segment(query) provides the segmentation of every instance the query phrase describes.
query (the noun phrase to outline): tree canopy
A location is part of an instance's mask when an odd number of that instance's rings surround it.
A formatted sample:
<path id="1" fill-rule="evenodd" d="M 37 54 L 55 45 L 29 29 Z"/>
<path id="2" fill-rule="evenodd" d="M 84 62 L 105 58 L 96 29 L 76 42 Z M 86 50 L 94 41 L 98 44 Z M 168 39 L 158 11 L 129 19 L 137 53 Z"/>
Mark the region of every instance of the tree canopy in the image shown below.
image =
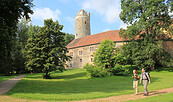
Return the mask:
<path id="1" fill-rule="evenodd" d="M 25 17 L 26 19 L 30 19 L 29 14 L 31 14 L 34 12 L 30 9 L 33 7 L 32 0 L 0 0 L 0 9 L 1 13 L 0 18 L 0 42 L 1 40 L 0 49 L 0 71 L 6 74 L 12 73 L 10 72 L 12 71 L 11 68 L 12 67 L 11 65 L 13 58 L 12 59 L 13 55 L 12 52 L 15 47 L 17 26 L 18 21 L 21 17 Z"/>
<path id="2" fill-rule="evenodd" d="M 131 52 L 126 51 L 129 49 L 124 49 L 124 51 L 132 54 L 130 59 L 132 59 L 133 63 L 137 65 L 140 68 L 145 68 L 153 70 L 161 61 L 165 60 L 164 54 L 165 55 L 167 55 L 167 53 L 161 45 L 163 40 L 168 40 L 165 35 L 162 29 L 166 29 L 165 30 L 169 29 L 169 28 L 172 23 L 171 17 L 170 13 L 172 12 L 172 6 L 173 8 L 172 0 L 121 0 L 121 8 L 122 10 L 120 14 L 120 18 L 122 21 L 128 25 L 127 30 L 123 29 L 120 30 L 120 35 L 127 41 L 129 41 L 128 44 L 123 46 L 129 46 Z M 171 62 L 172 58 L 168 57 L 169 61 L 168 60 L 166 61 Z"/>
<path id="3" fill-rule="evenodd" d="M 63 25 L 59 25 L 59 23 L 58 21 L 54 22 L 53 21 L 52 19 L 46 19 L 48 20 L 44 20 L 44 26 L 42 27 L 40 27 L 40 31 L 33 34 L 33 36 L 28 39 L 26 47 L 27 49 L 27 54 L 26 59 L 27 57 L 26 67 L 30 70 L 34 71 L 35 72 L 44 72 L 47 74 L 43 77 L 48 78 L 50 78 L 50 76 L 49 72 L 52 71 L 59 69 L 61 71 L 63 71 L 65 63 L 71 57 L 67 56 L 66 55 L 67 49 L 65 46 L 65 42 L 64 38 L 65 34 L 60 31 L 63 29 Z"/>

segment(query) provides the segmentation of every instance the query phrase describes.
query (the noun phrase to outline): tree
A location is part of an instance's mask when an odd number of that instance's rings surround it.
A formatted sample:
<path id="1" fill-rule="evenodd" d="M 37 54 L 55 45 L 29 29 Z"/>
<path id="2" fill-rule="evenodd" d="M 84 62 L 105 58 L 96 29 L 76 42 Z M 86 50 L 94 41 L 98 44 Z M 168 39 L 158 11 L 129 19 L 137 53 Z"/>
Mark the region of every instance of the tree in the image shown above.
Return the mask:
<path id="1" fill-rule="evenodd" d="M 112 68 L 113 66 L 113 54 L 115 45 L 113 41 L 109 40 L 103 40 L 105 41 L 101 42 L 98 48 L 94 54 L 94 64 L 101 66 L 105 68 Z"/>
<path id="2" fill-rule="evenodd" d="M 65 33 L 65 38 L 64 36 L 65 41 L 65 45 L 67 45 L 76 37 L 74 35 L 67 33 Z"/>
<path id="3" fill-rule="evenodd" d="M 0 0 L 0 9 L 1 13 L 0 18 L 0 42 L 1 40 L 0 49 L 0 71 L 8 75 L 10 73 L 10 69 L 11 65 L 12 56 L 11 52 L 15 45 L 14 43 L 15 43 L 16 34 L 18 19 L 22 17 L 26 17 L 26 19 L 29 19 L 29 14 L 31 14 L 34 12 L 31 9 L 32 6 L 33 8 L 32 0 Z"/>
<path id="4" fill-rule="evenodd" d="M 162 30 L 160 29 L 168 29 L 168 28 L 171 24 L 171 17 L 168 13 L 172 12 L 172 1 L 170 0 L 168 4 L 167 5 L 166 0 L 121 0 L 121 7 L 122 11 L 120 14 L 120 18 L 125 24 L 129 25 L 126 30 L 121 29 L 120 34 L 124 39 L 129 41 L 130 42 L 129 46 L 134 50 L 134 52 L 132 56 L 134 60 L 133 62 L 140 68 L 146 68 L 152 70 L 154 70 L 155 66 L 159 63 L 157 63 L 159 59 L 163 53 L 167 54 L 166 53 L 163 48 L 160 44 L 159 41 L 165 40 L 165 36 Z M 135 45 L 131 44 L 132 40 L 133 41 Z"/>
<path id="5" fill-rule="evenodd" d="M 109 40 L 103 40 L 105 41 L 101 42 L 98 48 L 94 54 L 94 65 L 92 65 L 86 64 L 84 67 L 89 73 L 92 77 L 103 77 L 113 75 L 115 75 L 120 72 L 124 72 L 126 70 L 123 70 L 121 65 L 125 58 L 126 57 L 122 56 L 121 51 L 119 48 L 115 48 L 115 43 L 113 41 Z"/>
<path id="6" fill-rule="evenodd" d="M 71 57 L 67 56 L 66 55 L 67 49 L 65 46 L 64 33 L 63 33 L 60 31 L 64 28 L 63 27 L 62 25 L 59 25 L 58 21 L 54 22 L 53 21 L 52 19 L 47 19 L 49 20 L 44 20 L 44 26 L 42 27 L 40 27 L 40 31 L 38 33 L 34 33 L 33 37 L 29 38 L 27 43 L 26 48 L 28 49 L 27 54 L 27 58 L 26 67 L 35 71 L 39 71 L 38 70 L 42 71 L 46 73 L 46 75 L 44 75 L 44 78 L 50 78 L 50 73 L 48 72 L 53 71 L 58 69 L 61 71 L 63 71 L 65 63 Z"/>

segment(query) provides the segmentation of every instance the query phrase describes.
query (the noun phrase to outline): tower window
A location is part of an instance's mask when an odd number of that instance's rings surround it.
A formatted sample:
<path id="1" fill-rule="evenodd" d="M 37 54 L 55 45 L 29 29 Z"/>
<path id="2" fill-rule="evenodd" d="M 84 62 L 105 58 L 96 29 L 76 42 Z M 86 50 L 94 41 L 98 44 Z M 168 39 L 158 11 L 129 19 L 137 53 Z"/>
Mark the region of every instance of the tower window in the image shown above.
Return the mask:
<path id="1" fill-rule="evenodd" d="M 76 33 L 76 36 L 78 36 L 78 33 Z"/>
<path id="2" fill-rule="evenodd" d="M 85 23 L 86 25 L 86 20 Z"/>

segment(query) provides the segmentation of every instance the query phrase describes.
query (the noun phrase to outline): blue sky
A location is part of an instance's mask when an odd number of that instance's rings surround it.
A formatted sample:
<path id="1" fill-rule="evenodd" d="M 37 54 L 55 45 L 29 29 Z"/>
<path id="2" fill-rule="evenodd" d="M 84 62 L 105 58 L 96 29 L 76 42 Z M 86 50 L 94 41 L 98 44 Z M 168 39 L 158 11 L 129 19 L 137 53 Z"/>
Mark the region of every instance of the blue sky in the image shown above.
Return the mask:
<path id="1" fill-rule="evenodd" d="M 117 30 L 121 28 L 126 28 L 126 25 L 121 21 L 119 17 L 119 13 L 121 12 L 120 4 L 120 0 L 34 0 L 33 2 L 35 6 L 33 7 L 34 13 L 31 17 L 32 21 L 32 24 L 35 25 L 43 26 L 44 19 L 48 19 L 51 18 L 55 21 L 58 20 L 60 24 L 64 26 L 63 31 L 64 32 L 72 34 L 75 34 L 75 17 L 77 13 L 78 13 L 80 9 L 84 9 L 86 12 L 90 12 L 90 14 L 91 34 L 94 34 L 99 33 L 104 31 L 113 30 Z"/>

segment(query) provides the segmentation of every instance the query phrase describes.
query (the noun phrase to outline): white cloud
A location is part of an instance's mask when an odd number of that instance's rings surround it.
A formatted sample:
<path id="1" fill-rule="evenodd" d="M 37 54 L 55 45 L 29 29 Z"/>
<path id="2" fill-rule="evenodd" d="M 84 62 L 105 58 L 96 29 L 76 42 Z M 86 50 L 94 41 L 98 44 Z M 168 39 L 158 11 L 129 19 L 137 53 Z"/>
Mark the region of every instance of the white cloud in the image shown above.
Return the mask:
<path id="1" fill-rule="evenodd" d="M 88 10 L 92 10 L 98 12 L 102 17 L 103 15 L 103 19 L 107 22 L 110 23 L 114 23 L 119 22 L 120 18 L 119 20 L 119 14 L 121 10 L 120 7 L 120 0 L 85 0 L 82 5 L 83 8 Z"/>
<path id="2" fill-rule="evenodd" d="M 59 17 L 58 17 L 61 13 L 62 12 L 58 9 L 57 9 L 54 11 L 49 8 L 37 8 L 34 10 L 34 14 L 31 16 L 33 20 L 34 19 L 35 19 L 43 22 L 45 18 L 46 19 L 50 19 L 51 17 L 55 22 L 55 20 L 59 20 Z"/>
<path id="3" fill-rule="evenodd" d="M 107 28 L 102 31 L 104 32 L 109 31 L 111 29 Z"/>

